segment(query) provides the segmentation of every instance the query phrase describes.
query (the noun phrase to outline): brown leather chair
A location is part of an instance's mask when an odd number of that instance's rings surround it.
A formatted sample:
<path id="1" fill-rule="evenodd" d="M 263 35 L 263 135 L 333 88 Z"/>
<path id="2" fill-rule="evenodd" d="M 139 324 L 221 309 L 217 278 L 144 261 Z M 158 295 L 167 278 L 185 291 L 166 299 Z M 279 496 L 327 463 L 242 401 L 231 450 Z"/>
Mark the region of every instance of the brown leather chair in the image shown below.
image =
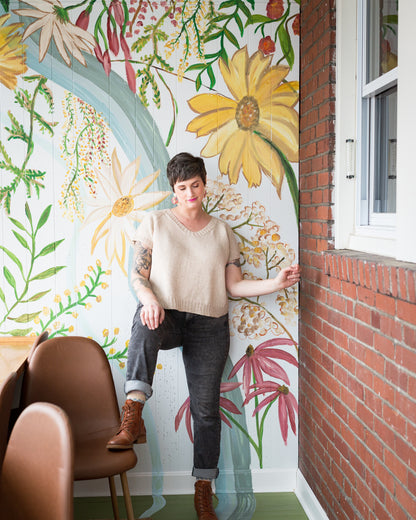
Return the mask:
<path id="1" fill-rule="evenodd" d="M 2 466 L 9 436 L 9 428 L 11 411 L 17 379 L 17 374 L 13 371 L 8 377 L 0 386 L 0 473 L 1 475 Z"/>
<path id="2" fill-rule="evenodd" d="M 67 415 L 59 407 L 46 403 L 35 403 L 28 407 L 17 420 L 10 437 L 4 460 L 0 483 L 0 507 L 2 520 L 73 520 L 73 443 L 71 429 Z"/>
<path id="3" fill-rule="evenodd" d="M 120 417 L 114 384 L 108 360 L 103 350 L 98 343 L 91 339 L 77 336 L 51 338 L 41 343 L 34 351 L 28 364 L 23 383 L 22 394 L 22 404 L 26 406 L 37 401 L 47 401 L 60 406 L 69 415 L 75 444 L 74 480 L 86 480 L 108 477 L 115 520 L 119 519 L 114 477 L 116 473 L 120 475 L 125 501 L 128 520 L 134 520 L 133 512 L 126 474 L 127 470 L 136 466 L 137 458 L 133 450 L 113 452 L 106 449 L 107 440 L 118 431 Z"/>

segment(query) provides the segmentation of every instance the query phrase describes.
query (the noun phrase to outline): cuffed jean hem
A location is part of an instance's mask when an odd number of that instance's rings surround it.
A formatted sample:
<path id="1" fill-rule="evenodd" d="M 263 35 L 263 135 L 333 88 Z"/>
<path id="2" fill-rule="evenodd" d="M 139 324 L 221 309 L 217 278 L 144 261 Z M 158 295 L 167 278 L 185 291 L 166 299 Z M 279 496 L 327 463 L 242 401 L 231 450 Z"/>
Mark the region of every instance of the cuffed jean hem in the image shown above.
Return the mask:
<path id="1" fill-rule="evenodd" d="M 125 394 L 127 394 L 132 391 L 139 391 L 144 393 L 146 397 L 146 399 L 148 399 L 152 396 L 153 392 L 153 390 L 151 386 L 147 383 L 141 381 L 135 380 L 130 380 L 125 382 Z"/>
<path id="2" fill-rule="evenodd" d="M 201 479 L 212 480 L 216 479 L 219 473 L 219 472 L 218 468 L 208 469 L 196 468 L 194 467 L 192 472 L 192 476 L 196 477 Z"/>

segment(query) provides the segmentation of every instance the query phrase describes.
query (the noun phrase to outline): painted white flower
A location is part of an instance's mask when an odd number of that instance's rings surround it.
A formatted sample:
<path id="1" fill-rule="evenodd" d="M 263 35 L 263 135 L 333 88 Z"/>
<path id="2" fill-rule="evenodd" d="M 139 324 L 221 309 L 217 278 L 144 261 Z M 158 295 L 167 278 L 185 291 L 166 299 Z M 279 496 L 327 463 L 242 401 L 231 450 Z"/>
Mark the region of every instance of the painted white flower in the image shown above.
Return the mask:
<path id="1" fill-rule="evenodd" d="M 65 63 L 70 67 L 71 61 L 67 51 L 76 59 L 85 66 L 86 62 L 81 50 L 92 54 L 96 44 L 95 38 L 88 32 L 70 22 L 68 14 L 66 10 L 58 0 L 21 0 L 25 3 L 33 7 L 35 9 L 17 9 L 12 11 L 19 16 L 36 18 L 37 20 L 26 27 L 22 39 L 24 40 L 39 29 L 41 29 L 39 44 L 39 62 L 43 60 L 49 47 L 52 37 L 54 40 L 57 48 Z"/>
<path id="2" fill-rule="evenodd" d="M 140 163 L 140 156 L 123 170 L 117 155 L 116 148 L 112 154 L 112 166 L 102 165 L 102 171 L 96 170 L 99 187 L 103 193 L 103 197 L 89 198 L 87 204 L 96 208 L 87 217 L 83 223 L 83 227 L 95 221 L 100 221 L 91 240 L 91 255 L 99 241 L 105 237 L 105 254 L 110 263 L 116 258 L 121 270 L 127 275 L 125 264 L 127 249 L 127 241 L 131 241 L 135 230 L 134 223 L 141 221 L 145 214 L 146 210 L 155 207 L 172 193 L 168 191 L 147 192 L 147 190 L 159 176 L 160 170 L 149 175 L 135 182 Z"/>

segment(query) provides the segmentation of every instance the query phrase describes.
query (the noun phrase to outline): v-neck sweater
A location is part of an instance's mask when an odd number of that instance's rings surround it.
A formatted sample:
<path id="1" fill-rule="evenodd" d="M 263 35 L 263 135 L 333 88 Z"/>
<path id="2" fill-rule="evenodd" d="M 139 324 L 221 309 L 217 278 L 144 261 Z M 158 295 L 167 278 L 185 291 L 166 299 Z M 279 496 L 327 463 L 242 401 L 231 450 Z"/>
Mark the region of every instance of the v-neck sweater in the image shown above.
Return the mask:
<path id="1" fill-rule="evenodd" d="M 154 293 L 163 308 L 172 309 L 213 317 L 220 317 L 228 312 L 228 299 L 225 278 L 225 269 L 227 264 L 240 258 L 239 246 L 230 225 L 213 216 L 205 227 L 198 231 L 192 231 L 182 224 L 169 208 L 148 213 L 136 231 L 133 241 L 152 250 L 151 270 L 149 279 Z"/>

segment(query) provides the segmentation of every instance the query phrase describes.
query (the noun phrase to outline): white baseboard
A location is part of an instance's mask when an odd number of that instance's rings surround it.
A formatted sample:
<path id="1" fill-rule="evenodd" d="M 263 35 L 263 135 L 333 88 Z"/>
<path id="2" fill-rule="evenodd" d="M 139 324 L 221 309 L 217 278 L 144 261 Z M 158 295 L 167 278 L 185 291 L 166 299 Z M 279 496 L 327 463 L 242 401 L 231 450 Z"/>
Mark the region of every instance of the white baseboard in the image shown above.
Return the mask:
<path id="1" fill-rule="evenodd" d="M 307 482 L 300 470 L 297 470 L 296 488 L 295 492 L 309 520 L 328 520 L 328 517 Z"/>
<path id="2" fill-rule="evenodd" d="M 132 471 L 128 473 L 128 481 L 131 495 L 136 496 L 158 494 L 168 495 L 187 494 L 193 494 L 194 490 L 194 479 L 189 472 L 168 472 L 153 480 L 151 473 L 140 473 Z M 251 476 L 252 488 L 245 490 L 240 488 L 239 492 L 253 492 L 257 493 L 268 492 L 294 492 L 297 484 L 297 469 L 291 469 L 283 470 L 275 469 L 270 470 L 251 470 Z M 87 481 L 75 482 L 74 493 L 76 497 L 86 497 L 109 496 L 109 490 L 107 478 Z M 234 490 L 234 485 L 235 471 L 231 471 L 221 470 L 221 478 L 226 480 L 225 489 Z M 116 478 L 117 493 L 122 496 L 121 486 L 118 478 Z M 157 490 L 153 493 L 152 488 L 152 484 L 156 486 Z"/>

